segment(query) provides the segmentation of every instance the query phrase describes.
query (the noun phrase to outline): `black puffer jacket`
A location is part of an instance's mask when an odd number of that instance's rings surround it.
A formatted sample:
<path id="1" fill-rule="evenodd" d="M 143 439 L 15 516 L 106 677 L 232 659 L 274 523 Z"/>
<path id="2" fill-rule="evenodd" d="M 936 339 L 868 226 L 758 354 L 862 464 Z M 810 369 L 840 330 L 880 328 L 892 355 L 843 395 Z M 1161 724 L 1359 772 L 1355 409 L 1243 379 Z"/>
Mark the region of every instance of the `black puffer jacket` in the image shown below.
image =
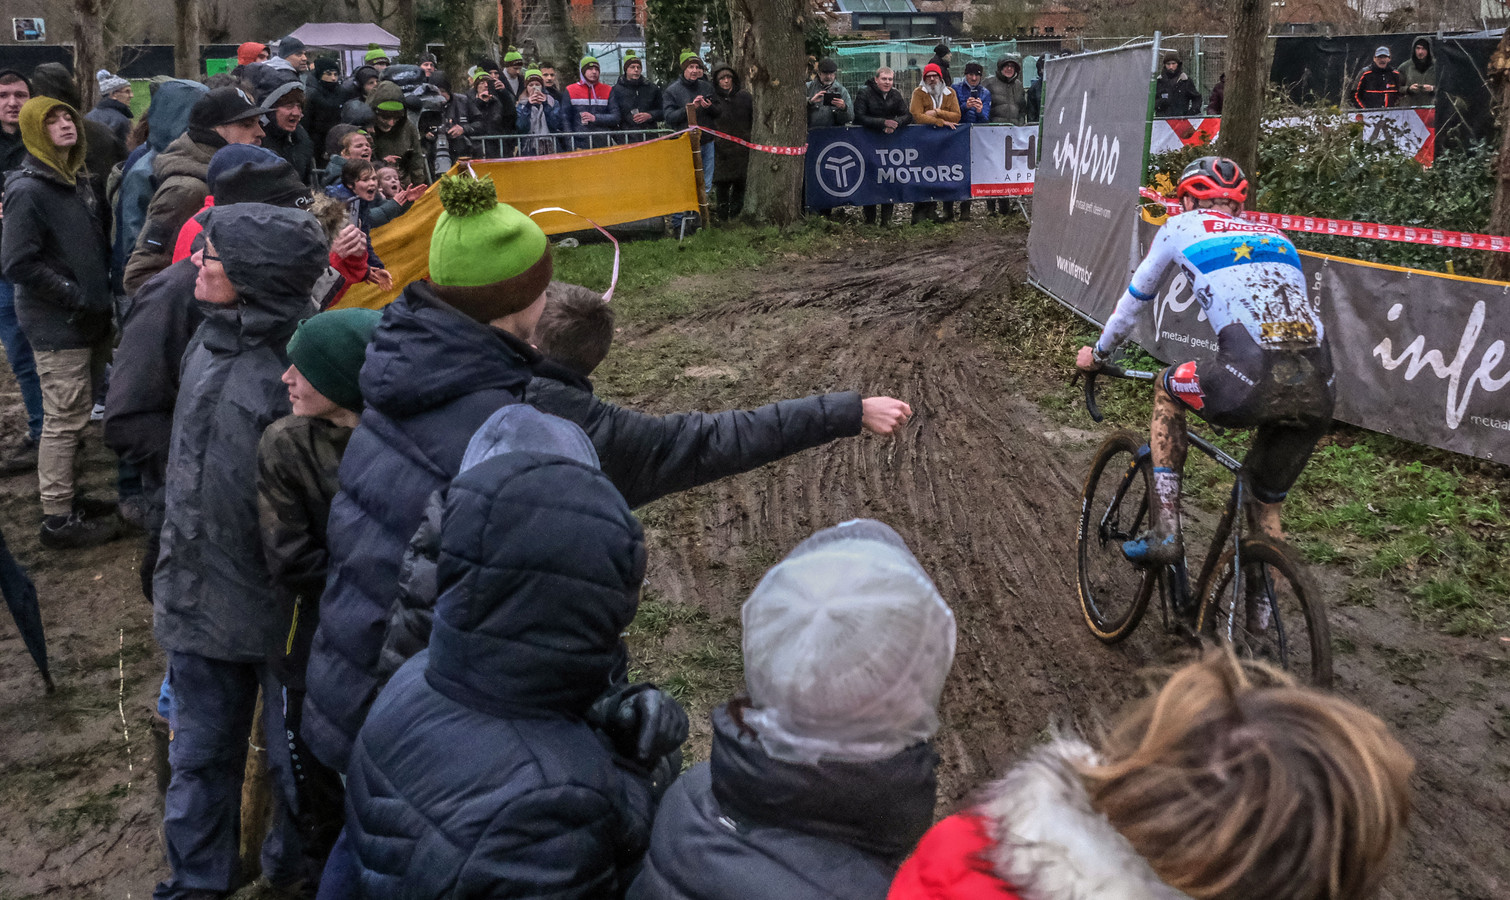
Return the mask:
<path id="1" fill-rule="evenodd" d="M 679 77 L 662 90 L 664 121 L 666 126 L 679 129 L 687 127 L 688 122 L 686 107 L 695 97 L 700 95 L 713 100 L 713 91 L 711 83 L 706 80 L 689 81 L 684 77 Z M 699 112 L 700 124 L 708 125 L 710 120 L 709 107 Z"/>
<path id="2" fill-rule="evenodd" d="M 255 477 L 257 444 L 267 426 L 290 411 L 287 390 L 279 378 L 287 368 L 286 344 L 301 319 L 313 313 L 310 291 L 327 264 L 329 249 L 322 229 L 309 213 L 257 204 L 239 204 L 211 211 L 206 224 L 207 239 L 217 246 L 238 296 L 232 307 L 205 307 L 205 319 L 186 354 L 174 420 L 160 558 L 154 576 L 154 632 L 160 647 L 231 662 L 263 662 L 285 634 L 269 600 L 273 588 L 264 557 L 258 519 Z"/>
<path id="3" fill-rule="evenodd" d="M 1155 95 L 1155 115 L 1159 117 L 1185 117 L 1198 115 L 1200 111 L 1201 94 L 1191 78 L 1183 71 L 1183 63 L 1174 57 L 1169 57 L 1166 62 L 1173 61 L 1178 64 L 1173 72 L 1162 66 L 1156 82 Z"/>
<path id="4" fill-rule="evenodd" d="M 109 250 L 95 195 L 82 171 L 72 186 L 48 166 L 28 154 L 21 166 L 6 178 L 3 203 L 6 226 L 0 239 L 0 270 L 16 286 L 15 311 L 33 348 L 43 351 L 78 349 L 93 346 L 110 335 L 113 305 L 109 281 Z"/>
<path id="5" fill-rule="evenodd" d="M 661 88 L 643 76 L 632 82 L 622 75 L 611 90 L 610 103 L 616 104 L 621 113 L 620 128 L 627 130 L 657 129 L 665 119 L 666 112 L 664 108 Z M 635 122 L 631 113 L 635 110 L 652 115 L 652 119 L 642 124 Z"/>
<path id="6" fill-rule="evenodd" d="M 110 97 L 105 97 L 86 115 L 85 119 L 106 126 L 123 147 L 128 140 L 133 126 L 133 116 L 128 106 Z"/>
<path id="7" fill-rule="evenodd" d="M 302 734 L 324 764 L 344 771 L 351 746 L 380 685 L 377 670 L 384 629 L 397 585 L 400 560 L 421 519 L 427 498 L 454 478 L 472 434 L 501 406 L 520 401 L 536 354 L 529 346 L 503 331 L 472 321 L 439 300 L 426 282 L 414 282 L 385 310 L 361 371 L 360 387 L 367 406 L 339 469 L 342 491 L 333 502 L 329 522 L 330 572 L 309 662 Z"/>
<path id="8" fill-rule="evenodd" d="M 861 426 L 861 398 L 855 392 L 839 392 L 781 401 L 754 409 L 712 413 L 690 412 L 657 417 L 623 408 L 595 397 L 590 381 L 547 359 L 536 365 L 535 376 L 526 389 L 525 400 L 536 408 L 577 424 L 590 436 L 604 471 L 632 507 L 636 508 L 663 496 L 738 474 L 835 439 L 859 434 Z"/>
<path id="9" fill-rule="evenodd" d="M 936 793 L 937 755 L 924 743 L 877 763 L 790 764 L 770 758 L 749 730 L 738 727 L 725 705 L 713 712 L 714 735 L 711 761 L 693 767 L 672 785 L 661 804 L 643 869 L 629 893 L 629 900 L 719 900 L 736 896 L 745 900 L 884 900 L 897 867 L 931 825 Z"/>
<path id="10" fill-rule="evenodd" d="M 267 117 L 262 145 L 289 162 L 302 182 L 309 185 L 315 164 L 316 146 L 302 122 L 291 131 L 284 131 L 278 127 L 275 113 Z M 303 86 L 298 82 L 289 82 L 276 88 L 264 99 L 263 103 L 270 108 L 275 108 L 277 103 L 294 91 L 302 92 Z"/>
<path id="11" fill-rule="evenodd" d="M 912 123 L 909 100 L 894 86 L 889 92 L 882 92 L 872 77 L 861 89 L 855 99 L 855 124 L 865 127 L 879 130 L 884 129 L 886 120 L 895 120 L 900 128 Z"/>
<path id="12" fill-rule="evenodd" d="M 445 897 L 611 898 L 622 894 L 638 867 L 649 834 L 649 784 L 615 756 L 607 739 L 583 721 L 594 701 L 609 685 L 621 631 L 633 620 L 646 561 L 640 525 L 606 480 L 590 467 L 552 456 L 513 452 L 489 460 L 460 475 L 450 487 L 442 526 L 441 595 L 430 649 L 405 665 L 383 691 L 355 742 L 348 770 L 346 827 L 358 860 L 362 896 L 370 900 Z"/>
<path id="13" fill-rule="evenodd" d="M 305 118 L 302 124 L 308 133 L 317 156 L 317 163 L 323 163 L 326 158 L 325 145 L 330 129 L 341 122 L 341 107 L 344 100 L 344 94 L 339 84 L 330 84 L 312 76 L 305 97 Z"/>

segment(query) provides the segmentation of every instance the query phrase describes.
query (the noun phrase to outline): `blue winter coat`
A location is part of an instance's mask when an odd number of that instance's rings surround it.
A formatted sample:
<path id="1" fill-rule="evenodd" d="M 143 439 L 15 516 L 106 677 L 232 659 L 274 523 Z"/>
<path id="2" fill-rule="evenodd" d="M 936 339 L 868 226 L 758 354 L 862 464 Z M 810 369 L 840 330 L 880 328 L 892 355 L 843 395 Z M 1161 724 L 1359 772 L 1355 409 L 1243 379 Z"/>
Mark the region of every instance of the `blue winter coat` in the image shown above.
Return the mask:
<path id="1" fill-rule="evenodd" d="M 963 79 L 952 86 L 959 103 L 962 118 L 959 124 L 984 124 L 989 122 L 993 98 L 991 92 L 984 81 L 972 89 Z M 967 100 L 972 98 L 982 100 L 982 109 L 978 113 L 968 108 L 966 104 Z"/>
<path id="2" fill-rule="evenodd" d="M 897 867 L 932 823 L 938 756 L 924 743 L 875 763 L 823 762 L 811 766 L 780 761 L 766 754 L 752 731 L 736 723 L 726 705 L 713 711 L 714 734 L 711 761 L 694 766 L 673 784 L 662 801 L 642 871 L 629 892 L 628 900 L 884 900 Z"/>
<path id="3" fill-rule="evenodd" d="M 509 334 L 471 320 L 439 300 L 427 282 L 413 282 L 384 312 L 359 377 L 366 407 L 339 469 L 342 492 L 334 499 L 330 516 L 330 573 L 309 661 L 302 733 L 322 763 L 344 772 L 351 745 L 379 688 L 376 669 L 403 553 L 421 520 L 428 496 L 454 478 L 470 437 L 496 409 L 520 400 L 537 352 Z"/>
<path id="4" fill-rule="evenodd" d="M 623 895 L 649 840 L 649 785 L 616 757 L 607 741 L 583 720 L 593 701 L 609 685 L 621 632 L 634 617 L 646 561 L 641 527 L 605 476 L 588 466 L 556 456 L 517 451 L 490 459 L 458 476 L 448 490 L 442 526 L 439 598 L 430 649 L 406 663 L 383 690 L 353 746 L 347 780 L 347 833 L 355 850 L 364 900 L 509 897 L 610 898 Z"/>
<path id="5" fill-rule="evenodd" d="M 119 287 L 125 266 L 145 222 L 147 210 L 156 188 L 153 167 L 156 156 L 186 131 L 192 106 L 209 90 L 201 83 L 186 80 L 171 80 L 158 88 L 146 113 L 149 125 L 148 142 L 134 150 L 123 165 L 123 173 L 114 211 L 116 234 L 112 255 L 112 282 Z"/>

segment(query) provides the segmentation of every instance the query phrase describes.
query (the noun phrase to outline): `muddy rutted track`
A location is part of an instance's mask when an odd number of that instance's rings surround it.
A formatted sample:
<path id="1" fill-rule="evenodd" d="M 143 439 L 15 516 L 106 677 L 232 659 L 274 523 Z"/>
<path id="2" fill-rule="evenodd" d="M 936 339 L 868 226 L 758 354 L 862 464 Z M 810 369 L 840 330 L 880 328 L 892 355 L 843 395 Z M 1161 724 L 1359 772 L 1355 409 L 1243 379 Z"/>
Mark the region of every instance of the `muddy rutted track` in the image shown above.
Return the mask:
<path id="1" fill-rule="evenodd" d="M 792 260 L 760 269 L 741 286 L 714 291 L 732 298 L 671 325 L 639 331 L 629 322 L 621 339 L 626 348 L 683 342 L 696 360 L 658 389 L 620 399 L 655 412 L 747 406 L 819 391 L 849 389 L 901 397 L 914 405 L 915 419 L 898 438 L 844 440 L 728 481 L 659 502 L 643 511 L 651 542 L 649 590 L 657 598 L 706 611 L 718 626 L 737 636 L 739 606 L 767 567 L 812 531 L 858 515 L 882 519 L 904 535 L 955 610 L 959 625 L 958 653 L 944 697 L 940 812 L 952 811 L 1055 724 L 1094 731 L 1104 715 L 1142 692 L 1144 667 L 1176 663 L 1188 652 L 1177 640 L 1155 633 L 1156 607 L 1138 634 L 1117 649 L 1100 646 L 1081 623 L 1074 593 L 1076 504 L 1087 464 L 1104 432 L 1056 425 L 1031 399 L 1062 372 L 1031 374 L 1037 383 L 1020 383 L 999 353 L 976 340 L 975 315 L 1001 303 L 1027 270 L 1022 235 L 992 228 L 957 237 L 922 235 L 907 249 L 862 243 L 841 259 Z M 1491 642 L 1447 637 L 1414 620 L 1397 600 L 1381 596 L 1375 608 L 1334 608 L 1330 617 L 1339 647 L 1338 690 L 1386 718 L 1419 759 L 1418 812 L 1409 843 L 1382 896 L 1503 897 L 1510 872 L 1506 843 L 1510 766 L 1504 731 L 1510 721 L 1510 664 Z M 1343 570 L 1316 569 L 1325 599 L 1335 607 L 1348 592 Z M 695 716 L 693 754 L 706 752 L 707 729 Z"/>
<path id="2" fill-rule="evenodd" d="M 997 299 L 1025 267 L 1021 235 L 992 233 L 993 244 L 972 244 L 966 266 L 955 248 L 934 244 L 880 259 L 858 259 L 854 268 L 828 261 L 799 264 L 778 284 L 762 284 L 750 300 L 728 303 L 673 327 L 688 335 L 720 334 L 718 363 L 739 383 L 732 401 L 750 403 L 834 388 L 897 396 L 913 404 L 915 419 L 897 439 L 862 438 L 844 441 L 706 489 L 666 526 L 654 529 L 650 584 L 673 602 L 705 605 L 719 615 L 732 616 L 763 569 L 811 531 L 849 518 L 871 516 L 898 528 L 931 573 L 960 618 L 956 669 L 946 692 L 941 750 L 945 757 L 944 798 L 954 803 L 1037 737 L 1051 720 L 1091 727 L 1093 712 L 1114 705 L 1137 682 L 1132 664 L 1089 643 L 1065 592 L 1074 581 L 1073 506 L 1090 446 L 1069 455 L 1044 433 L 1053 430 L 995 360 L 962 334 L 970 309 Z"/>

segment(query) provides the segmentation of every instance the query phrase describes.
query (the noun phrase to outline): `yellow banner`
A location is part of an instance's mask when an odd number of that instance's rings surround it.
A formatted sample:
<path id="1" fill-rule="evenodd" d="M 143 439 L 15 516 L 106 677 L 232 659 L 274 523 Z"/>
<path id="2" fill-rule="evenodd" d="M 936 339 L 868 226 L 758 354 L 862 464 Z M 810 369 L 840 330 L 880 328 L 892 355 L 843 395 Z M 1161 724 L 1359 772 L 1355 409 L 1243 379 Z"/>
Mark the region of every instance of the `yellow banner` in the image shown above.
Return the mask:
<path id="1" fill-rule="evenodd" d="M 542 208 L 563 207 L 605 226 L 698 209 L 698 197 L 694 175 L 690 134 L 673 138 L 610 148 L 540 157 L 470 162 L 476 176 L 490 175 L 494 181 L 499 199 L 527 214 Z M 386 294 L 371 284 L 354 285 L 341 299 L 340 307 L 380 308 L 392 301 L 408 283 L 427 277 L 430 236 L 442 210 L 437 190 L 433 185 L 405 214 L 371 232 L 375 250 L 393 276 L 395 288 Z M 579 218 L 559 213 L 545 213 L 534 218 L 548 235 L 591 228 Z"/>

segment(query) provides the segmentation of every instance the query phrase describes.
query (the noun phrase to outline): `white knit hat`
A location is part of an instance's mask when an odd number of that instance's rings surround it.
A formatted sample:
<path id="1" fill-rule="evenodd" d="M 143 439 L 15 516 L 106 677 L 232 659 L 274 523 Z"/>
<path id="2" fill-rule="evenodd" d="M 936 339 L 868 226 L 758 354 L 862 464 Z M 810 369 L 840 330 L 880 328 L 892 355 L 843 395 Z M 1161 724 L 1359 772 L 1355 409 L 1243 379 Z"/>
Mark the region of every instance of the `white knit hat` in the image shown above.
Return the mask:
<path id="1" fill-rule="evenodd" d="M 129 81 L 104 69 L 100 69 L 95 73 L 101 96 L 107 96 L 123 88 L 131 86 Z"/>
<path id="2" fill-rule="evenodd" d="M 938 730 L 937 706 L 955 649 L 955 618 L 929 578 L 895 530 L 875 520 L 855 520 L 821 531 L 804 541 L 766 574 L 742 608 L 745 679 L 753 707 L 744 717 L 769 755 L 782 761 L 812 764 L 821 760 L 878 761 L 930 738 Z"/>

